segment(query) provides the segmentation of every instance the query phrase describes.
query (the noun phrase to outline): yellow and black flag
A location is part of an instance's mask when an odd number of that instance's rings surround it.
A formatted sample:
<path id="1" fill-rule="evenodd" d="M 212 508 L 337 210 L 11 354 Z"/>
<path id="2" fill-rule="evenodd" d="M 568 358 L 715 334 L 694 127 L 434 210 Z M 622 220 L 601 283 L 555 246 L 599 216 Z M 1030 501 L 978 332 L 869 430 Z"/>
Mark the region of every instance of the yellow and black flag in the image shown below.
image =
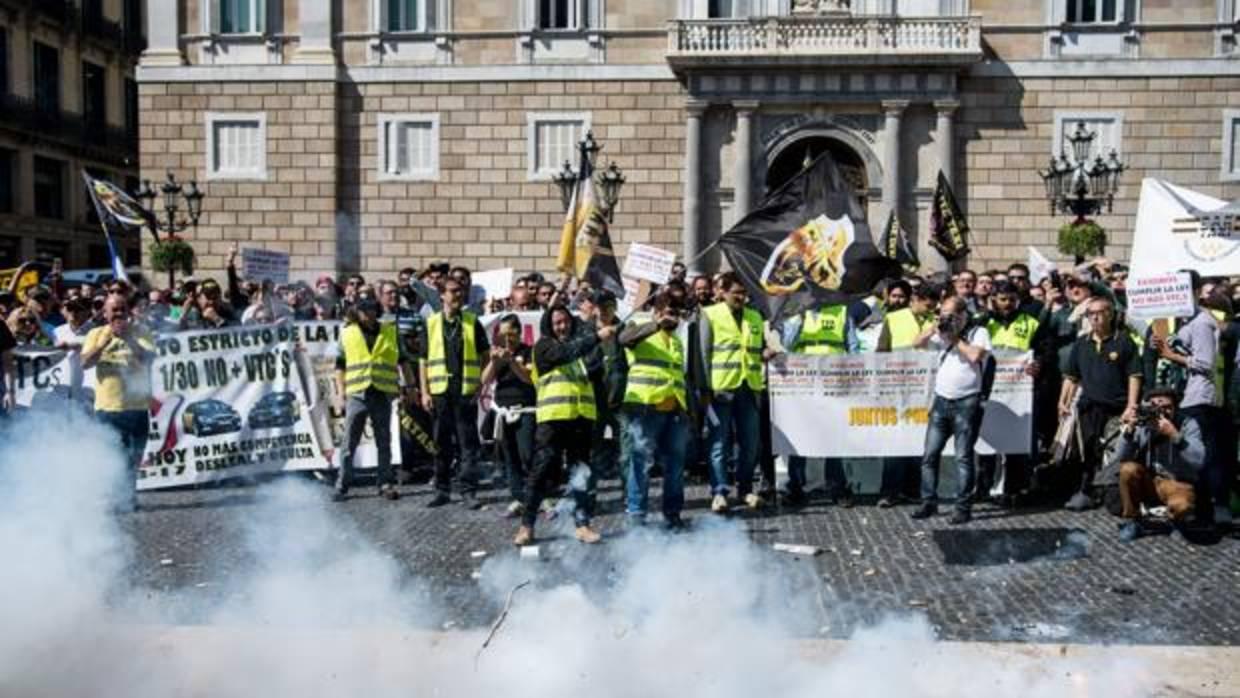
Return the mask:
<path id="1" fill-rule="evenodd" d="M 558 270 L 590 283 L 593 288 L 611 290 L 619 299 L 626 295 L 609 233 L 607 212 L 601 203 L 595 185 L 592 168 L 587 158 L 582 156 L 577 181 L 564 221 L 557 261 Z"/>
<path id="2" fill-rule="evenodd" d="M 824 153 L 752 211 L 720 238 L 719 243 L 727 259 L 748 289 L 752 304 L 769 319 L 795 314 L 821 304 L 846 302 L 868 294 L 880 280 L 900 276 L 900 266 L 883 255 L 875 245 L 858 198 L 844 182 L 830 153 Z"/>
<path id="3" fill-rule="evenodd" d="M 905 231 L 893 209 L 890 213 L 879 243 L 879 248 L 885 256 L 899 263 L 906 273 L 915 274 L 919 268 L 919 261 L 915 250 L 912 246 Z"/>
<path id="4" fill-rule="evenodd" d="M 966 257 L 970 251 L 968 243 L 970 229 L 951 188 L 944 174 L 940 170 L 932 205 L 930 224 L 931 235 L 929 242 L 949 263 Z"/>

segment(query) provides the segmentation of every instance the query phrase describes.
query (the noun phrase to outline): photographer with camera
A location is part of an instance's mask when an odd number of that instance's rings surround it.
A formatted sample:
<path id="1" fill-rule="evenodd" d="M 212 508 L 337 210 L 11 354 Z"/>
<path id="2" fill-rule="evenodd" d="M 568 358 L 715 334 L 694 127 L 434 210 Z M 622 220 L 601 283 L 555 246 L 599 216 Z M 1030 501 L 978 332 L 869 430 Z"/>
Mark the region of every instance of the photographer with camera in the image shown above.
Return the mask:
<path id="1" fill-rule="evenodd" d="M 1194 488 L 1204 465 L 1206 450 L 1201 428 L 1196 419 L 1182 413 L 1177 414 L 1177 393 L 1173 387 L 1159 386 L 1148 392 L 1145 403 L 1135 410 L 1124 415 L 1116 457 L 1119 462 L 1119 492 L 1122 505 L 1121 516 L 1125 521 L 1120 525 L 1119 537 L 1122 542 L 1132 542 L 1144 533 L 1141 517 L 1141 505 L 1165 505 L 1176 532 L 1196 506 Z"/>
<path id="2" fill-rule="evenodd" d="M 948 437 L 954 436 L 958 488 L 954 513 L 948 523 L 958 525 L 970 522 L 975 477 L 974 446 L 980 433 L 985 367 L 992 345 L 986 327 L 970 325 L 966 302 L 957 295 L 942 301 L 937 324 L 923 331 L 916 343 L 917 348 L 932 348 L 939 354 L 932 405 L 930 409 L 921 468 L 921 505 L 911 516 L 915 519 L 926 519 L 937 513 L 939 462 Z"/>

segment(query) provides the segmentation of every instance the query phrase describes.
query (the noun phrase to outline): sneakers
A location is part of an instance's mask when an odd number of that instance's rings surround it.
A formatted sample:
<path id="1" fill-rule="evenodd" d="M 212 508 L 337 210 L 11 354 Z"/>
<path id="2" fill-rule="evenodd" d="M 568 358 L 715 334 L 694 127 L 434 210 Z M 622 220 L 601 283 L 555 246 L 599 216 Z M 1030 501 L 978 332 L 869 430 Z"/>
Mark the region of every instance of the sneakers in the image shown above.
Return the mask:
<path id="1" fill-rule="evenodd" d="M 910 518 L 917 520 L 927 519 L 937 514 L 937 507 L 935 504 L 927 503 L 923 503 L 920 507 L 910 514 Z"/>
<path id="2" fill-rule="evenodd" d="M 746 507 L 750 510 L 756 510 L 763 506 L 764 502 L 761 496 L 752 492 L 744 496 L 744 500 Z"/>
<path id="3" fill-rule="evenodd" d="M 440 492 L 435 495 L 426 505 L 427 508 L 438 508 L 447 505 L 451 501 L 450 496 L 446 493 Z"/>
<path id="4" fill-rule="evenodd" d="M 1127 543 L 1137 540 L 1141 535 L 1141 531 L 1139 523 L 1133 519 L 1120 524 L 1118 536 L 1120 542 Z"/>
<path id="5" fill-rule="evenodd" d="M 947 522 L 951 525 L 962 525 L 971 521 L 971 512 L 967 510 L 957 509 L 953 513 Z"/>
<path id="6" fill-rule="evenodd" d="M 595 544 L 601 542 L 602 535 L 587 525 L 581 525 L 576 528 L 574 534 L 576 539 L 581 542 L 587 544 Z"/>
<path id="7" fill-rule="evenodd" d="M 712 513 L 721 514 L 728 512 L 729 506 L 726 495 L 721 494 L 717 494 L 712 498 L 711 509 Z"/>
<path id="8" fill-rule="evenodd" d="M 1081 512 L 1093 508 L 1094 504 L 1092 499 L 1085 492 L 1077 492 L 1064 504 L 1064 508 L 1070 511 Z"/>
<path id="9" fill-rule="evenodd" d="M 505 511 L 505 518 L 516 518 L 523 514 L 525 510 L 523 503 L 513 500 L 508 506 Z"/>
<path id="10" fill-rule="evenodd" d="M 474 511 L 481 509 L 483 505 L 474 493 L 466 493 L 462 495 L 462 504 L 467 508 Z"/>
<path id="11" fill-rule="evenodd" d="M 801 490 L 790 490 L 780 498 L 780 502 L 786 506 L 792 508 L 798 508 L 808 505 L 808 496 Z"/>
<path id="12" fill-rule="evenodd" d="M 390 501 L 399 500 L 400 494 L 396 487 L 389 484 L 379 486 L 379 492 L 380 496 Z"/>
<path id="13" fill-rule="evenodd" d="M 678 514 L 664 515 L 664 527 L 670 532 L 681 532 L 687 529 L 688 525 L 686 521 Z"/>
<path id="14" fill-rule="evenodd" d="M 533 542 L 533 532 L 532 528 L 523 525 L 518 530 L 513 539 L 513 544 L 518 547 L 523 547 L 529 545 Z"/>
<path id="15" fill-rule="evenodd" d="M 342 502 L 346 500 L 347 496 L 347 489 L 342 488 L 338 488 L 333 490 L 331 497 L 333 502 Z"/>
<path id="16" fill-rule="evenodd" d="M 894 507 L 896 503 L 893 497 L 886 496 L 882 496 L 877 502 L 877 507 L 879 508 L 886 509 Z"/>

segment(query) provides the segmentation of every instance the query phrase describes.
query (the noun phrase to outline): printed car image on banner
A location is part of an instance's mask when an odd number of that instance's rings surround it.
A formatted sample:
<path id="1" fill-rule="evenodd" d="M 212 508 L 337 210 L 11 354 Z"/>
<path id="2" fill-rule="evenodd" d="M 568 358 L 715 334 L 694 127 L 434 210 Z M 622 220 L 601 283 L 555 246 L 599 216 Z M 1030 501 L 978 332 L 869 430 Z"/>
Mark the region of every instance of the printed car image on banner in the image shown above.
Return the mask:
<path id="1" fill-rule="evenodd" d="M 319 469 L 327 466 L 317 440 L 310 409 L 312 397 L 307 376 L 296 358 L 296 328 L 288 324 L 176 333 L 158 339 L 158 355 L 152 367 L 151 429 L 145 460 L 138 473 L 138 490 L 155 489 L 286 470 Z"/>

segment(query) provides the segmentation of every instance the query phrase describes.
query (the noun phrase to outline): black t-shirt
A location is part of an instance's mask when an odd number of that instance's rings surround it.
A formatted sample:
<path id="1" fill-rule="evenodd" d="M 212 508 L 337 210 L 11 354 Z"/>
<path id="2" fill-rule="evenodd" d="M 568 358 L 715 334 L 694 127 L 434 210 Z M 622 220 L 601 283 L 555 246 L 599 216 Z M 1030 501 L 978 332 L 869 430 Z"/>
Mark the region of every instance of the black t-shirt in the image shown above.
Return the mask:
<path id="1" fill-rule="evenodd" d="M 520 406 L 533 407 L 536 402 L 536 392 L 534 386 L 519 379 L 508 363 L 497 365 L 494 395 L 495 403 L 503 407 Z M 528 370 L 532 368 L 531 348 L 525 345 L 521 345 L 513 352 L 514 360 L 520 360 Z"/>
<path id="2" fill-rule="evenodd" d="M 1127 404 L 1128 382 L 1130 376 L 1142 376 L 1142 367 L 1135 343 L 1124 333 L 1118 332 L 1102 342 L 1096 342 L 1090 335 L 1078 337 L 1072 345 L 1064 371 L 1065 375 L 1079 383 L 1082 399 L 1115 408 L 1122 408 Z"/>

